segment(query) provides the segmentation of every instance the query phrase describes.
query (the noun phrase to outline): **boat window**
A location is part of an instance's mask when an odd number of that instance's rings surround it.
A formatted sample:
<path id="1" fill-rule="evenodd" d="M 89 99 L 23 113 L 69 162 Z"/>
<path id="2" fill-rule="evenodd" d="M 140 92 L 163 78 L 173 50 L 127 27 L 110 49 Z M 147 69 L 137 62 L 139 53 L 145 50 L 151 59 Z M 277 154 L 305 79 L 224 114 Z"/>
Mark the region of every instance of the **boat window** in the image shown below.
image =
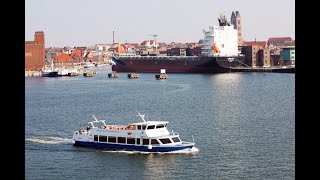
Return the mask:
<path id="1" fill-rule="evenodd" d="M 94 135 L 94 141 L 98 141 L 98 135 Z"/>
<path id="2" fill-rule="evenodd" d="M 127 144 L 135 144 L 135 138 L 127 138 Z"/>
<path id="3" fill-rule="evenodd" d="M 165 138 L 163 139 L 159 139 L 163 144 L 167 144 L 171 143 L 170 139 L 169 138 Z"/>
<path id="4" fill-rule="evenodd" d="M 118 143 L 126 143 L 126 138 L 124 137 L 118 137 Z"/>
<path id="5" fill-rule="evenodd" d="M 107 136 L 101 136 L 101 134 L 99 137 L 99 141 L 103 142 L 107 142 Z"/>
<path id="6" fill-rule="evenodd" d="M 130 125 L 125 129 L 128 130 L 136 130 L 136 126 L 134 125 Z"/>
<path id="7" fill-rule="evenodd" d="M 158 129 L 159 128 L 163 128 L 165 126 L 163 124 L 159 124 L 155 127 Z"/>
<path id="8" fill-rule="evenodd" d="M 146 125 L 143 125 L 142 128 L 144 131 L 146 129 Z"/>
<path id="9" fill-rule="evenodd" d="M 158 139 L 151 139 L 151 144 L 158 144 L 160 143 L 156 140 Z"/>
<path id="10" fill-rule="evenodd" d="M 151 125 L 147 127 L 148 131 L 150 129 L 154 129 L 155 127 L 155 125 Z"/>
<path id="11" fill-rule="evenodd" d="M 141 130 L 141 125 L 138 125 L 138 130 Z"/>
<path id="12" fill-rule="evenodd" d="M 143 139 L 143 145 L 149 145 L 149 139 Z"/>
<path id="13" fill-rule="evenodd" d="M 178 137 L 174 137 L 173 139 L 172 137 L 173 142 L 180 142 L 180 139 Z"/>
<path id="14" fill-rule="evenodd" d="M 116 143 L 116 137 L 112 136 L 108 136 L 108 142 L 111 142 Z"/>
<path id="15" fill-rule="evenodd" d="M 137 138 L 136 141 L 137 141 L 137 145 L 140 145 L 140 138 Z"/>

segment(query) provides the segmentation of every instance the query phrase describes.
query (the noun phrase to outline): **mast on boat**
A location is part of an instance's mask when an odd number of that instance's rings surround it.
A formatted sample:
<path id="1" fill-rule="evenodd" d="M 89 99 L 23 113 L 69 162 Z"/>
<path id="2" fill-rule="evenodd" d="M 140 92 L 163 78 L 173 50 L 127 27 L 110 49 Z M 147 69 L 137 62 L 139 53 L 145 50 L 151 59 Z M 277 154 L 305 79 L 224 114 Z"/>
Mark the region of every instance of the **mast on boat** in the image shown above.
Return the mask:
<path id="1" fill-rule="evenodd" d="M 137 117 L 138 116 L 145 122 L 147 122 L 144 117 L 145 115 L 146 114 L 141 114 L 139 111 L 138 113 Z"/>

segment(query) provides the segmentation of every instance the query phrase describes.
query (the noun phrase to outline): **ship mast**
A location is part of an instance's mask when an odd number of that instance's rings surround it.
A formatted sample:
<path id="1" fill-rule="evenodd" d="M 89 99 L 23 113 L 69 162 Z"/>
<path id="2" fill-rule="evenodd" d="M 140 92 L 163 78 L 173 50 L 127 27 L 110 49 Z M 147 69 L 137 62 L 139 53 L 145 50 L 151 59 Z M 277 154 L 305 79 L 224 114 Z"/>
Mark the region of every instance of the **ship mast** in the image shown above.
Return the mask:
<path id="1" fill-rule="evenodd" d="M 156 38 L 158 35 L 157 34 L 153 34 L 149 36 L 153 36 L 154 37 L 155 51 L 157 51 Z"/>
<path id="2" fill-rule="evenodd" d="M 137 117 L 138 116 L 145 122 L 147 122 L 144 117 L 145 115 L 146 114 L 141 114 L 139 111 L 138 113 Z"/>

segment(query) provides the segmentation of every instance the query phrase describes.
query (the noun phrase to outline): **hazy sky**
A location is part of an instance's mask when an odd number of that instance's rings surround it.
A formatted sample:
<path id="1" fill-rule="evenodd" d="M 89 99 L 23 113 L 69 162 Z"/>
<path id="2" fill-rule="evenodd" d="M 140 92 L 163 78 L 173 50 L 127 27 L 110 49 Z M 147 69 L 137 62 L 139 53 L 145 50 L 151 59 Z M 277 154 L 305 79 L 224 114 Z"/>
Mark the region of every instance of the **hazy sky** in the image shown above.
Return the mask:
<path id="1" fill-rule="evenodd" d="M 152 34 L 157 34 L 157 41 L 166 43 L 177 42 L 197 42 L 204 37 L 201 29 L 208 29 L 209 26 L 218 25 L 218 17 L 220 13 L 224 13 L 230 21 L 232 11 L 239 11 L 242 18 L 242 32 L 243 36 L 246 41 L 252 41 L 256 38 L 257 41 L 265 41 L 270 37 L 291 37 L 295 39 L 295 0 L 269 0 L 265 1 L 257 0 L 25 0 L 25 41 L 33 41 L 35 31 L 44 31 L 45 35 L 45 47 L 84 46 L 112 43 L 113 39 L 112 31 L 115 31 L 115 42 L 126 43 L 140 43 L 144 40 L 153 39 Z"/>

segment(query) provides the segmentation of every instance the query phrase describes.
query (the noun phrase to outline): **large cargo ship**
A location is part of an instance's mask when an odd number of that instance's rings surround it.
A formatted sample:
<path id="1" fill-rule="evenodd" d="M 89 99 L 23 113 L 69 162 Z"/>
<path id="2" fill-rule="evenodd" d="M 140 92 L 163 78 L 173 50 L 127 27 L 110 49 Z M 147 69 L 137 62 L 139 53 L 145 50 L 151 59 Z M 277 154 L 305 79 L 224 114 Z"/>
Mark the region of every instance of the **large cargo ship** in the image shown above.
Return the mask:
<path id="1" fill-rule="evenodd" d="M 257 68 L 253 69 L 244 63 L 244 56 L 240 54 L 238 47 L 238 41 L 237 30 L 227 20 L 225 16 L 221 15 L 218 19 L 219 22 L 219 26 L 213 26 L 209 27 L 209 30 L 203 30 L 204 36 L 203 42 L 201 50 L 201 55 L 197 56 L 145 56 L 123 53 L 115 53 L 112 57 L 114 64 L 112 66 L 112 70 L 118 72 L 136 72 L 155 73 L 159 73 L 161 69 L 166 69 L 166 73 L 212 73 L 235 72 L 248 71 L 246 72 L 271 71 L 275 69 Z"/>

